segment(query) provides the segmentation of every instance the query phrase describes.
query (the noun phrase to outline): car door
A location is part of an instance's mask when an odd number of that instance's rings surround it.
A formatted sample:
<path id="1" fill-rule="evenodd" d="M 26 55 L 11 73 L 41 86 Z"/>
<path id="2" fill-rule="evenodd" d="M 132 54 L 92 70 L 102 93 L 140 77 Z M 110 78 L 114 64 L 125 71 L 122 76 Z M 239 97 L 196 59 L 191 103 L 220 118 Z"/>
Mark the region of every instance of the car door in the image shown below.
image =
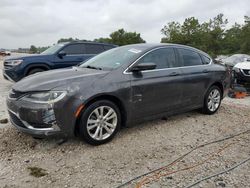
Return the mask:
<path id="1" fill-rule="evenodd" d="M 199 53 L 190 49 L 178 48 L 177 47 L 177 52 L 179 59 L 180 62 L 182 66 L 181 70 L 185 81 L 182 85 L 183 90 L 182 103 L 184 108 L 194 107 L 199 106 L 203 104 L 204 96 L 205 93 L 209 85 L 211 77 L 210 66 L 211 59 L 207 57 L 208 61 L 206 62 L 204 61 Z"/>
<path id="2" fill-rule="evenodd" d="M 84 55 L 85 57 L 85 48 L 84 44 L 70 44 L 61 49 L 62 52 L 63 50 L 66 54 L 65 56 L 61 57 L 58 56 L 58 54 L 55 58 L 55 68 L 62 68 L 67 67 L 74 66 L 80 63 L 85 60 Z"/>
<path id="3" fill-rule="evenodd" d="M 173 48 L 169 47 L 165 47 L 150 51 L 138 60 L 134 65 L 142 63 L 156 63 L 156 69 L 152 70 L 131 73 L 131 90 L 132 100 L 133 106 L 132 106 L 134 118 L 139 118 L 159 114 L 164 112 L 173 111 L 179 108 L 182 91 L 181 85 L 183 81 L 180 69 L 178 67 L 178 61 L 176 61 L 176 57 Z"/>

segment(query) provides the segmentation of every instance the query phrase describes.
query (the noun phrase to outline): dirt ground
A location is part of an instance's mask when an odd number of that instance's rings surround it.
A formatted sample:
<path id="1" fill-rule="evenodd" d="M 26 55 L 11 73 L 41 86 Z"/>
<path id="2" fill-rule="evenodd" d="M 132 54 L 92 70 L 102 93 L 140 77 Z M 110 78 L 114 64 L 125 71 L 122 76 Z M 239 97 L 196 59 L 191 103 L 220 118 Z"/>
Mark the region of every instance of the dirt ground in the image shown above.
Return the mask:
<path id="1" fill-rule="evenodd" d="M 159 120 L 148 122 L 129 128 L 125 128 L 121 130 L 113 141 L 107 144 L 95 147 L 86 144 L 77 138 L 69 140 L 62 145 L 58 145 L 58 139 L 53 139 L 35 140 L 30 136 L 20 133 L 8 123 L 6 124 L 0 124 L 0 187 L 93 187 L 103 188 L 116 187 L 132 178 L 160 167 L 165 166 L 192 149 L 201 144 L 242 132 L 250 129 L 250 98 L 242 99 L 233 99 L 225 98 L 219 111 L 214 115 L 204 115 L 196 111 L 170 117 L 166 120 Z M 148 179 L 143 178 L 139 179 L 124 187 L 169 187 L 185 187 L 203 178 L 227 169 L 250 157 L 250 132 L 245 133 L 223 141 L 202 147 L 192 152 L 176 163 L 157 174 L 153 174 L 149 175 Z M 206 187 L 210 188 L 221 187 L 250 187 L 250 160 L 232 171 L 199 183 L 195 187 Z M 0 74 L 0 119 L 8 117 L 5 104 L 5 98 L 12 84 L 7 81 L 6 82 Z M 0 69 L 2 69 L 2 62 L 0 59 Z"/>

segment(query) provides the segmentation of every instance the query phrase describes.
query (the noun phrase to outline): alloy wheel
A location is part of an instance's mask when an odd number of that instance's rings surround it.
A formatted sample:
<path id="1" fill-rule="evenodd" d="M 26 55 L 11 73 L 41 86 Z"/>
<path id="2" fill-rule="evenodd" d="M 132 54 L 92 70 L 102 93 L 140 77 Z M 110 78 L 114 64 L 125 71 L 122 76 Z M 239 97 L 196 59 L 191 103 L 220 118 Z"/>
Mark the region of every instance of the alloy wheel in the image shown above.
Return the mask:
<path id="1" fill-rule="evenodd" d="M 87 131 L 90 137 L 94 139 L 99 141 L 104 140 L 108 138 L 112 135 L 115 130 L 117 126 L 118 120 L 117 114 L 114 109 L 108 106 L 99 106 L 92 111 L 87 120 Z"/>
<path id="2" fill-rule="evenodd" d="M 213 112 L 217 110 L 220 104 L 221 99 L 221 95 L 219 90 L 215 88 L 216 89 L 211 90 L 211 92 L 209 94 L 207 103 L 208 109 L 212 112 Z"/>

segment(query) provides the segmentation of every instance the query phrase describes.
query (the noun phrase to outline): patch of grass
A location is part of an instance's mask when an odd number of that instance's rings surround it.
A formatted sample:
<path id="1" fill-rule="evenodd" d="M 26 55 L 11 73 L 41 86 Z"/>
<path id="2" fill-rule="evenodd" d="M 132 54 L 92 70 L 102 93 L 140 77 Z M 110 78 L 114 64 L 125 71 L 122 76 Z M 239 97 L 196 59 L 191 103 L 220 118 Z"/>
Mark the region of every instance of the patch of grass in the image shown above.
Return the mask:
<path id="1" fill-rule="evenodd" d="M 33 176 L 37 178 L 42 177 L 48 175 L 48 174 L 45 169 L 43 169 L 39 167 L 29 167 L 26 169 L 30 170 L 30 175 Z"/>

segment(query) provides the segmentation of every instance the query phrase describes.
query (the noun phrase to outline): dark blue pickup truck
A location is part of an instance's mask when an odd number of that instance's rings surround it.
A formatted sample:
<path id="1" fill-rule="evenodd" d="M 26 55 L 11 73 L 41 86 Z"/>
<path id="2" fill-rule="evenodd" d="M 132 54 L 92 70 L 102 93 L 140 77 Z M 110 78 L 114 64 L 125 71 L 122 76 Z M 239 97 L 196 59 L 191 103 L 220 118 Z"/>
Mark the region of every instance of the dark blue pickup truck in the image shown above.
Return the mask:
<path id="1" fill-rule="evenodd" d="M 4 78 L 16 82 L 20 80 L 26 76 L 39 72 L 45 71 L 53 69 L 63 68 L 67 67 L 74 66 L 100 53 L 113 48 L 117 47 L 116 45 L 100 43 L 88 42 L 69 42 L 67 43 L 60 43 L 53 46 L 38 55 L 27 56 L 7 59 L 4 62 L 4 68 L 3 72 Z"/>

